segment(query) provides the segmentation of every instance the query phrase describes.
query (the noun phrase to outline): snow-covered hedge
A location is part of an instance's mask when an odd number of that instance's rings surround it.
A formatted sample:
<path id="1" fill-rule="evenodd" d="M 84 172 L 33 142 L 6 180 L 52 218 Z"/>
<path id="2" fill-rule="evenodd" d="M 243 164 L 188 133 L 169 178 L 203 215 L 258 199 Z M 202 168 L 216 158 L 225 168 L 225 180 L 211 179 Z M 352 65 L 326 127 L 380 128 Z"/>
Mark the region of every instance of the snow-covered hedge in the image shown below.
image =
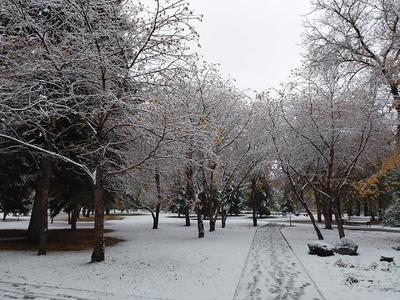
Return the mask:
<path id="1" fill-rule="evenodd" d="M 383 215 L 383 224 L 386 226 L 396 227 L 400 227 L 400 202 L 398 202 L 396 203 L 387 209 L 385 211 Z"/>

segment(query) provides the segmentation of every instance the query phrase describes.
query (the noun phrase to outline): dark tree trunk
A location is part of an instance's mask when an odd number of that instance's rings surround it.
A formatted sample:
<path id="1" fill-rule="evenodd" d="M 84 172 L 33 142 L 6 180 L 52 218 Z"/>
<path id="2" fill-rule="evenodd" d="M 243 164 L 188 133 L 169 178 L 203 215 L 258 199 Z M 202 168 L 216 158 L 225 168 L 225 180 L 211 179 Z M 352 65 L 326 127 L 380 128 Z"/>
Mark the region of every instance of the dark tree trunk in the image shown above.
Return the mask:
<path id="1" fill-rule="evenodd" d="M 159 215 L 161 206 L 161 202 L 158 202 L 156 206 L 155 213 L 153 216 L 153 229 L 158 229 L 159 219 Z"/>
<path id="2" fill-rule="evenodd" d="M 87 209 L 85 217 L 89 218 L 90 217 L 91 209 Z"/>
<path id="3" fill-rule="evenodd" d="M 254 176 L 252 180 L 251 198 L 252 204 L 251 202 L 252 208 L 252 212 L 253 226 L 257 226 L 257 211 L 256 194 L 256 179 Z"/>
<path id="4" fill-rule="evenodd" d="M 309 216 L 315 231 L 316 231 L 318 239 L 318 240 L 322 240 L 324 239 L 322 234 L 318 226 L 317 225 L 316 221 L 312 213 L 309 209 L 307 205 L 304 201 L 301 201 L 301 204 L 302 202 L 304 208 Z"/>
<path id="5" fill-rule="evenodd" d="M 198 238 L 204 238 L 204 224 L 202 218 L 202 212 L 201 214 L 202 209 L 201 206 L 200 201 L 198 201 L 196 207 L 197 222 L 198 232 Z"/>
<path id="6" fill-rule="evenodd" d="M 391 91 L 391 92 L 393 96 L 393 106 L 396 110 L 397 114 L 397 119 L 396 138 L 396 148 L 398 155 L 400 152 L 400 96 L 399 87 L 397 83 L 392 83 L 391 85 L 390 83 Z"/>
<path id="7" fill-rule="evenodd" d="M 296 188 L 295 184 L 292 178 L 293 177 L 290 177 L 289 173 L 285 173 L 288 175 L 292 189 L 296 196 L 296 197 L 303 206 L 304 209 L 307 213 L 311 221 L 318 238 L 318 240 L 323 240 L 323 236 L 318 226 L 312 213 L 308 207 L 303 195 L 304 191 L 304 188 L 299 192 Z"/>
<path id="8" fill-rule="evenodd" d="M 82 216 L 86 216 L 86 209 L 84 206 L 82 209 Z"/>
<path id="9" fill-rule="evenodd" d="M 216 226 L 216 219 L 213 217 L 211 217 L 210 220 L 210 226 L 209 224 L 210 228 L 209 231 L 211 232 L 215 231 L 216 227 L 215 224 Z"/>
<path id="10" fill-rule="evenodd" d="M 338 199 L 336 199 L 334 203 L 334 207 L 333 209 L 336 221 L 339 237 L 340 239 L 346 236 L 345 235 L 343 224 L 343 220 L 339 210 L 340 204 L 340 200 Z"/>
<path id="11" fill-rule="evenodd" d="M 332 213 L 331 204 L 331 200 L 324 196 L 322 200 L 323 202 L 323 212 L 325 228 L 326 229 L 332 230 Z"/>
<path id="12" fill-rule="evenodd" d="M 38 255 L 46 255 L 47 249 L 47 242 L 48 220 L 48 199 L 50 184 L 50 171 L 51 173 L 50 159 L 46 157 L 41 159 L 40 168 L 40 184 L 39 182 L 40 187 L 38 191 L 39 195 L 38 195 L 40 211 L 39 216 L 40 220 L 39 243 L 38 251 Z"/>
<path id="13" fill-rule="evenodd" d="M 39 197 L 38 192 L 35 198 L 33 204 L 30 220 L 28 230 L 28 238 L 30 242 L 34 244 L 38 244 L 39 243 L 40 223 L 40 201 Z M 39 192 L 40 187 L 38 182 L 38 190 Z"/>
<path id="14" fill-rule="evenodd" d="M 191 226 L 190 221 L 190 216 L 189 209 L 187 206 L 185 209 L 185 226 Z"/>
<path id="15" fill-rule="evenodd" d="M 71 211 L 72 210 L 68 209 L 68 225 L 71 225 Z"/>
<path id="16" fill-rule="evenodd" d="M 362 215 L 361 214 L 361 204 L 360 200 L 357 200 L 356 203 L 356 211 L 355 215 L 358 216 Z"/>
<path id="17" fill-rule="evenodd" d="M 215 227 L 214 212 L 214 201 L 211 190 L 210 192 L 209 190 L 206 194 L 208 198 L 208 209 L 209 227 L 209 231 L 211 232 L 215 231 Z"/>
<path id="18" fill-rule="evenodd" d="M 160 177 L 159 170 L 160 169 L 156 168 L 155 178 L 157 193 L 157 203 L 155 211 L 155 214 L 153 218 L 153 229 L 158 229 L 159 217 L 162 200 L 161 190 Z"/>
<path id="19" fill-rule="evenodd" d="M 81 207 L 78 205 L 76 205 L 72 211 L 71 220 L 71 230 L 76 230 L 77 228 L 77 221 L 79 218 L 80 211 Z"/>
<path id="20" fill-rule="evenodd" d="M 370 205 L 370 211 L 369 215 L 371 216 L 371 221 L 376 221 L 374 208 L 373 205 Z"/>
<path id="21" fill-rule="evenodd" d="M 378 220 L 381 221 L 382 221 L 382 216 L 383 204 L 381 199 L 379 197 L 378 204 Z"/>
<path id="22" fill-rule="evenodd" d="M 369 209 L 368 205 L 367 200 L 364 200 L 363 210 L 364 216 L 368 216 L 369 214 Z"/>
<path id="23" fill-rule="evenodd" d="M 222 213 L 221 218 L 222 228 L 225 228 L 226 226 L 227 211 L 224 209 L 222 209 Z"/>
<path id="24" fill-rule="evenodd" d="M 96 173 L 95 196 L 95 213 L 94 236 L 94 245 L 93 252 L 91 256 L 91 262 L 99 262 L 104 261 L 105 257 L 104 229 L 104 192 L 103 181 L 104 169 L 102 165 L 98 165 L 96 168 Z"/>
<path id="25" fill-rule="evenodd" d="M 320 196 L 318 192 L 314 191 L 315 198 L 317 210 L 317 221 L 318 223 L 322 223 L 322 209 L 321 200 Z"/>
<path id="26" fill-rule="evenodd" d="M 202 208 L 201 201 L 198 200 L 196 196 L 194 185 L 193 176 L 194 174 L 192 165 L 189 165 L 186 169 L 186 182 L 187 184 L 186 189 L 188 202 L 194 204 L 197 218 L 198 236 L 198 238 L 204 238 L 204 224 L 202 218 Z M 192 158 L 192 154 L 194 154 L 190 151 L 187 155 L 189 162 Z M 190 223 L 190 218 L 189 221 Z"/>
<path id="27" fill-rule="evenodd" d="M 7 216 L 7 213 L 5 209 L 3 212 L 3 219 L 1 220 L 5 221 Z"/>

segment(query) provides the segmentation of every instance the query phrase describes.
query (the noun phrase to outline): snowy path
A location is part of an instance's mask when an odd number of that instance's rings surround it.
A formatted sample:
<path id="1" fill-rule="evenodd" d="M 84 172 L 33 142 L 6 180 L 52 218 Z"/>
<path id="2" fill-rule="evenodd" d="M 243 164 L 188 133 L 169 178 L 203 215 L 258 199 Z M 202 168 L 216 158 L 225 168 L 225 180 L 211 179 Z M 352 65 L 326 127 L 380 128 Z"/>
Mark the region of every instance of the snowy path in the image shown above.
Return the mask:
<path id="1" fill-rule="evenodd" d="M 283 226 L 270 224 L 259 228 L 256 233 L 238 286 L 235 295 L 234 299 L 252 299 L 256 300 L 277 299 L 324 299 L 321 295 L 285 240 L 280 231 Z"/>
<path id="2" fill-rule="evenodd" d="M 163 300 L 160 298 L 149 298 L 130 295 L 119 295 L 111 293 L 99 292 L 79 289 L 63 288 L 52 286 L 46 286 L 29 284 L 15 283 L 3 281 L 0 281 L 0 299 L 34 299 L 39 300 L 43 299 L 62 300 L 69 300 L 73 299 L 80 300 L 90 300 L 101 299 L 122 300 L 126 299 L 137 300 Z"/>

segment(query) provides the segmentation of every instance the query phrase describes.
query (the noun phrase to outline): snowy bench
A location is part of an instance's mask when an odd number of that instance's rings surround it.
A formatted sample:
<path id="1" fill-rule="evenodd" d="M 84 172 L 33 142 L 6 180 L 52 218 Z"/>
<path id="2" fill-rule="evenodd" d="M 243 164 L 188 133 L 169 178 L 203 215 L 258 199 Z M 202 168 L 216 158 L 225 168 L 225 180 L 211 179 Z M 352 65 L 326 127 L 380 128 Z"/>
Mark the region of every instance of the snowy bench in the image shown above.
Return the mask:
<path id="1" fill-rule="evenodd" d="M 347 225 L 364 225 L 371 226 L 371 217 L 367 216 L 350 216 L 346 222 Z"/>

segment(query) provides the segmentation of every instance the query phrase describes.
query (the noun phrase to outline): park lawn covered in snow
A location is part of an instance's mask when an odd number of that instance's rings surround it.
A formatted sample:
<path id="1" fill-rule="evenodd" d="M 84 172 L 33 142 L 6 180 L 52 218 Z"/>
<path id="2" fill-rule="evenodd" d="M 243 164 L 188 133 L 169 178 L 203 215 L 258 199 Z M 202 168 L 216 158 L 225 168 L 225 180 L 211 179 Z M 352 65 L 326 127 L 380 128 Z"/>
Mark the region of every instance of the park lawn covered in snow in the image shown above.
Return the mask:
<path id="1" fill-rule="evenodd" d="M 359 256 L 344 256 L 337 254 L 330 257 L 324 257 L 312 256 L 308 254 L 307 242 L 316 239 L 316 235 L 311 225 L 297 224 L 295 226 L 282 228 L 282 232 L 288 241 L 307 271 L 311 276 L 322 293 L 328 299 L 400 299 L 400 252 L 391 248 L 400 245 L 400 233 L 384 232 L 370 232 L 364 231 L 346 230 L 346 236 L 353 239 L 359 247 Z M 324 235 L 325 241 L 334 246 L 338 238 L 337 230 L 324 230 L 323 228 L 322 233 Z M 394 257 L 394 263 L 380 262 L 380 256 Z"/>
<path id="2" fill-rule="evenodd" d="M 35 251 L 0 251 L 1 272 L 0 281 L 34 284 L 48 286 L 110 292 L 127 298 L 131 295 L 168 299 L 232 299 L 240 277 L 255 231 L 249 217 L 228 218 L 227 228 L 221 230 L 219 222 L 215 233 L 206 232 L 205 239 L 197 239 L 197 225 L 194 219 L 191 227 L 184 227 L 184 220 L 167 215 L 162 215 L 159 230 L 153 230 L 151 216 L 126 216 L 123 220 L 106 222 L 106 228 L 116 230 L 108 234 L 126 241 L 106 249 L 106 262 L 89 265 L 91 251 L 67 252 L 50 252 L 45 256 L 37 256 Z M 0 222 L 0 229 L 27 228 L 28 220 L 17 222 Z M 62 217 L 50 224 L 50 229 L 68 226 Z M 78 227 L 93 227 L 92 223 L 78 223 Z M 209 222 L 205 221 L 206 230 Z"/>

